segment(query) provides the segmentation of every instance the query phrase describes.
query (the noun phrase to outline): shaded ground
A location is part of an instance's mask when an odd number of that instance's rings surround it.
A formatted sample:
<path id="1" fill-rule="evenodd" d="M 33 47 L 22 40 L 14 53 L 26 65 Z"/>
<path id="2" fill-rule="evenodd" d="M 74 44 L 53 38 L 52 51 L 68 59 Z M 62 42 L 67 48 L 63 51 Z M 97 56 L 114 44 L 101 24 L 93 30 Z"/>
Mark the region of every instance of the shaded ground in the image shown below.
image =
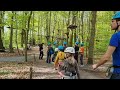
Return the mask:
<path id="1" fill-rule="evenodd" d="M 9 55 L 7 56 L 2 55 L 2 57 L 0 57 L 0 79 L 29 79 L 30 77 L 30 67 L 34 68 L 33 69 L 33 73 L 32 78 L 35 79 L 60 79 L 59 75 L 58 75 L 56 70 L 54 70 L 53 64 L 48 64 L 45 62 L 46 58 L 46 48 L 44 48 L 44 56 L 43 60 L 39 60 L 38 57 L 39 53 L 38 49 L 39 51 L 38 47 L 33 47 L 32 50 L 31 50 L 27 52 L 31 55 L 28 55 L 28 62 L 24 62 L 24 56 L 19 56 L 15 54 L 14 55 L 9 57 Z M 100 67 L 99 70 L 93 71 L 91 67 L 92 66 L 85 66 L 80 68 L 81 79 L 105 79 L 106 77 L 105 78 L 105 73 L 103 72 L 101 72 L 99 71 L 103 69 L 101 68 L 107 68 L 105 67 Z M 34 56 L 33 56 L 35 53 L 35 60 L 36 60 L 34 63 Z M 10 61 L 12 62 L 7 62 Z"/>
<path id="2" fill-rule="evenodd" d="M 47 64 L 43 61 L 40 61 L 34 64 L 34 69 L 33 67 L 34 72 L 33 79 L 60 79 L 59 75 L 58 75 L 56 70 L 54 70 L 53 65 L 54 64 Z M 105 73 L 94 71 L 85 70 L 81 68 L 80 71 L 81 79 L 105 79 L 106 77 L 105 78 Z"/>

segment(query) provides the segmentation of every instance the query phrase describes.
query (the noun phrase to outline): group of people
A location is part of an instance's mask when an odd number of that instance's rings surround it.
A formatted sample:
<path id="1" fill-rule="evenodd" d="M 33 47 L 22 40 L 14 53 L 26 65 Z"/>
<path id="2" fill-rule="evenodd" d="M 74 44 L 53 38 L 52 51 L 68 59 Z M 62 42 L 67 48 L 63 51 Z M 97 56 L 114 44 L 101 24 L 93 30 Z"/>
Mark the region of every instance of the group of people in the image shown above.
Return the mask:
<path id="1" fill-rule="evenodd" d="M 46 62 L 49 63 L 54 62 L 54 63 L 55 70 L 58 70 L 58 72 L 62 78 L 75 79 L 77 78 L 80 79 L 80 76 L 78 62 L 79 61 L 78 58 L 80 52 L 80 62 L 82 67 L 83 65 L 84 48 L 83 46 L 85 45 L 82 43 L 79 49 L 79 42 L 77 42 L 75 43 L 75 47 L 67 47 L 67 42 L 64 42 L 63 45 L 57 46 L 57 42 L 54 42 L 54 47 L 51 46 L 51 44 L 48 44 L 47 57 L 47 58 Z M 112 19 L 111 27 L 113 31 L 114 29 L 115 31 L 115 32 L 112 36 L 110 40 L 110 42 L 108 48 L 106 52 L 97 64 L 93 64 L 92 66 L 93 70 L 97 69 L 97 68 L 105 63 L 110 60 L 111 55 L 112 55 L 112 59 L 113 63 L 112 65 L 113 69 L 110 79 L 120 79 L 120 11 L 118 12 L 116 12 Z"/>
<path id="2" fill-rule="evenodd" d="M 57 42 L 54 42 L 53 45 L 50 43 L 48 43 L 47 50 L 47 54 L 46 63 L 53 63 L 54 65 L 55 70 L 58 70 L 58 72 L 61 76 L 62 77 L 66 78 L 64 77 L 66 77 L 70 79 L 71 78 L 80 78 L 79 68 L 78 63 L 78 58 L 80 52 L 80 62 L 81 66 L 83 66 L 83 62 L 84 46 L 83 48 L 84 44 L 82 43 L 80 48 L 79 46 L 79 42 L 76 42 L 74 47 L 68 47 L 67 42 L 63 42 L 63 45 L 58 45 Z M 42 60 L 43 58 L 44 53 L 43 52 L 43 43 L 38 45 L 39 47 L 40 54 L 39 55 L 39 59 Z"/>
<path id="3" fill-rule="evenodd" d="M 78 62 L 78 58 L 80 52 L 80 63 L 82 67 L 83 65 L 83 60 L 84 50 L 84 46 L 83 48 L 84 44 L 82 43 L 80 48 L 79 46 L 79 42 L 76 42 L 74 47 L 69 47 L 67 46 L 67 42 L 63 42 L 63 45 L 59 45 L 58 47 L 57 42 L 54 42 L 52 47 L 51 43 L 48 43 L 47 58 L 46 63 L 52 63 L 53 61 L 55 69 L 56 70 L 58 70 L 59 74 L 63 76 L 69 78 L 67 77 L 71 78 L 75 77 L 73 78 L 80 78 L 79 69 Z"/>

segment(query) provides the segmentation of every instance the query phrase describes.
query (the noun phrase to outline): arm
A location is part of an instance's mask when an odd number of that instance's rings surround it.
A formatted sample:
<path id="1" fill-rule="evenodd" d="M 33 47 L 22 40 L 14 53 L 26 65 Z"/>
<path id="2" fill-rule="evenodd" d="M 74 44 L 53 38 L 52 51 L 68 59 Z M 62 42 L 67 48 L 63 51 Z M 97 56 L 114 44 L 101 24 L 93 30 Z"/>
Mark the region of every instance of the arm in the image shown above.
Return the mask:
<path id="1" fill-rule="evenodd" d="M 76 61 L 76 67 L 75 67 L 78 78 L 79 80 L 80 78 L 80 70 L 78 65 Z"/>
<path id="2" fill-rule="evenodd" d="M 108 48 L 106 52 L 103 56 L 98 63 L 93 65 L 93 69 L 95 69 L 107 62 L 109 60 L 110 60 L 111 55 L 112 55 L 116 48 L 117 47 L 112 46 L 108 46 Z"/>

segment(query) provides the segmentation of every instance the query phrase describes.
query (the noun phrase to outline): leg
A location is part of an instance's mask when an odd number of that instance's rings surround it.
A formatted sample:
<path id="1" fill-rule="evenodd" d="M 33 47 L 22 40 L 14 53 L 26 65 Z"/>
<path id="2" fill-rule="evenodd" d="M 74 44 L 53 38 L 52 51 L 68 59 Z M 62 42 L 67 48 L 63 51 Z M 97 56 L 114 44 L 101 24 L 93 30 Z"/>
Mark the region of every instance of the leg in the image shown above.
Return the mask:
<path id="1" fill-rule="evenodd" d="M 77 54 L 76 52 L 74 57 L 78 64 L 78 52 Z"/>
<path id="2" fill-rule="evenodd" d="M 40 56 L 41 52 L 39 55 L 39 59 L 40 61 Z"/>
<path id="3" fill-rule="evenodd" d="M 40 61 L 41 59 L 41 51 L 40 53 Z"/>
<path id="4" fill-rule="evenodd" d="M 54 54 L 52 54 L 51 57 L 51 62 L 53 62 L 53 58 Z"/>
<path id="5" fill-rule="evenodd" d="M 43 51 L 42 54 L 41 59 L 43 59 Z"/>
<path id="6" fill-rule="evenodd" d="M 48 63 L 52 62 L 51 61 L 51 55 L 49 53 L 48 58 Z"/>
<path id="7" fill-rule="evenodd" d="M 80 58 L 80 64 L 83 65 L 83 55 L 81 53 Z"/>
<path id="8" fill-rule="evenodd" d="M 47 58 L 46 63 L 50 62 L 49 61 L 49 54 L 47 52 Z"/>

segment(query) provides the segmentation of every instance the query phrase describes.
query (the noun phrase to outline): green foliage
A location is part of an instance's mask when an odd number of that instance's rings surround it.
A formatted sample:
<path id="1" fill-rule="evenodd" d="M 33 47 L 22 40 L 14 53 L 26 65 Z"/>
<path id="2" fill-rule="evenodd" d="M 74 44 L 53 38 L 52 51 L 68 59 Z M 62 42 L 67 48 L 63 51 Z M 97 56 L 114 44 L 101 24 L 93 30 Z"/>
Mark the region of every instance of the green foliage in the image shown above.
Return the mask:
<path id="1" fill-rule="evenodd" d="M 30 27 L 29 31 L 28 40 L 30 40 L 30 35 L 33 30 L 34 35 L 33 35 L 35 39 L 38 43 L 38 41 L 45 43 L 47 43 L 46 37 L 46 33 L 48 29 L 46 29 L 46 25 L 49 23 L 50 17 L 50 12 L 51 12 L 51 17 L 50 30 L 50 34 L 52 37 L 53 33 L 53 28 L 54 30 L 54 37 L 53 42 L 57 39 L 55 38 L 59 36 L 61 37 L 65 37 L 64 33 L 67 31 L 67 27 L 68 19 L 70 19 L 70 23 L 71 25 L 72 15 L 71 13 L 70 18 L 69 17 L 69 11 L 38 11 L 33 11 L 34 15 L 34 31 L 33 28 L 33 14 L 30 21 Z M 114 14 L 113 11 L 98 11 L 97 14 L 96 34 L 95 39 L 95 46 L 94 48 L 95 52 L 105 52 L 109 44 L 109 40 L 111 36 L 113 33 L 113 31 L 111 31 L 111 27 L 110 26 L 112 15 Z M 23 29 L 27 30 L 28 20 L 29 14 L 30 16 L 30 11 L 13 11 L 17 13 L 16 18 L 16 19 L 11 20 L 11 17 L 16 14 L 14 12 L 14 15 L 11 11 L 7 11 L 5 12 L 4 23 L 1 23 L 0 26 L 5 26 L 3 25 L 10 26 L 12 22 L 13 23 L 13 27 L 16 28 L 17 26 L 17 35 L 18 47 L 21 47 L 21 33 L 22 29 Z M 85 41 L 90 34 L 89 22 L 89 18 L 91 18 L 91 11 L 86 11 L 84 12 L 83 25 L 84 35 Z M 76 11 L 72 14 L 75 14 L 77 19 L 76 20 L 76 25 L 78 26 L 76 30 L 77 34 L 81 40 L 81 11 Z M 4 32 L 4 46 L 8 48 L 9 46 L 10 29 L 8 27 L 8 30 Z M 13 31 L 13 47 L 16 47 L 16 41 L 15 43 L 16 37 L 16 30 L 15 28 Z M 38 40 L 38 26 L 39 28 L 39 34 L 40 40 Z M 88 47 L 88 42 L 84 41 L 86 45 L 86 42 Z M 38 25 L 38 21 L 40 21 L 39 27 Z M 58 29 L 60 30 L 59 35 L 58 34 Z M 48 22 L 46 22 L 46 19 L 48 19 Z M 74 40 L 73 38 L 73 42 L 74 44 Z M 50 40 L 52 41 L 51 37 Z M 97 41 L 98 39 L 99 41 L 99 42 Z M 32 39 L 32 34 L 31 37 Z M 41 37 L 42 34 L 42 39 Z M 80 28 L 80 32 L 79 30 Z M 39 19 L 41 20 L 38 20 Z"/>

